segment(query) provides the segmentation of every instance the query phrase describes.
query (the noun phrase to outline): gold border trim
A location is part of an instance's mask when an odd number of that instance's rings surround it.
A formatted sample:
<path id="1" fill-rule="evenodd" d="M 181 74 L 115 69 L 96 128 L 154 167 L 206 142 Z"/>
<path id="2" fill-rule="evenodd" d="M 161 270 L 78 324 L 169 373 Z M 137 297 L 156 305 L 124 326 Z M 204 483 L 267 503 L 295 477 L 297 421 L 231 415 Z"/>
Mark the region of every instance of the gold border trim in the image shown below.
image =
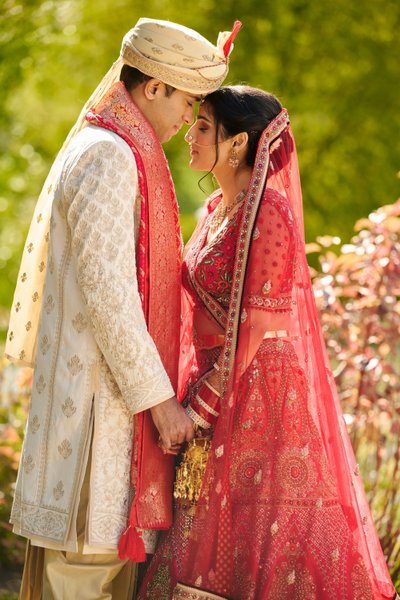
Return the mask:
<path id="1" fill-rule="evenodd" d="M 276 118 L 272 120 L 261 136 L 247 195 L 244 202 L 244 214 L 236 252 L 235 263 L 232 285 L 232 294 L 229 308 L 225 342 L 222 353 L 221 387 L 223 395 L 226 391 L 228 379 L 232 372 L 235 358 L 240 316 L 240 308 L 250 245 L 259 206 L 266 184 L 270 154 L 270 146 L 281 134 L 289 124 L 289 117 L 286 109 L 282 109 Z"/>
<path id="2" fill-rule="evenodd" d="M 178 582 L 173 592 L 172 600 L 229 600 L 229 598 L 218 595 L 196 588 L 179 583 Z"/>

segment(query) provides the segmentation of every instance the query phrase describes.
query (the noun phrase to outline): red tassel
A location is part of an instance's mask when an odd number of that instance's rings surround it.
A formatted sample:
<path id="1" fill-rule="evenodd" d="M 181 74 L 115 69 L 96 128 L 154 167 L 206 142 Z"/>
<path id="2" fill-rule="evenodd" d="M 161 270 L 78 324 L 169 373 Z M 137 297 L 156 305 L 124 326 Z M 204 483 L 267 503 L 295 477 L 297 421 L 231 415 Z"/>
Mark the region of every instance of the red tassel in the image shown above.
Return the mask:
<path id="1" fill-rule="evenodd" d="M 138 563 L 146 561 L 146 554 L 142 534 L 136 527 L 129 525 L 120 538 L 118 548 L 118 555 L 121 560 L 129 559 L 130 561 Z"/>
<path id="2" fill-rule="evenodd" d="M 238 20 L 237 19 L 234 23 L 233 29 L 223 47 L 223 52 L 225 57 L 227 57 L 231 48 L 233 42 L 242 26 L 242 23 Z"/>

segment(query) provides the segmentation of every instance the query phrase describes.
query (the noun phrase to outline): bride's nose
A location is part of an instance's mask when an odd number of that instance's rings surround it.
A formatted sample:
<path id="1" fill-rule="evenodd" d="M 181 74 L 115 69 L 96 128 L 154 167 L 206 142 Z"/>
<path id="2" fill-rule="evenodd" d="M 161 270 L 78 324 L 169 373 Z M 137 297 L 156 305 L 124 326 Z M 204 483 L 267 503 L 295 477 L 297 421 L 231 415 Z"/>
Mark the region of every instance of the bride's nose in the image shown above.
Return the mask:
<path id="1" fill-rule="evenodd" d="M 194 142 L 194 137 L 192 133 L 191 132 L 191 128 L 186 134 L 184 138 L 186 142 L 190 144 L 190 143 Z"/>

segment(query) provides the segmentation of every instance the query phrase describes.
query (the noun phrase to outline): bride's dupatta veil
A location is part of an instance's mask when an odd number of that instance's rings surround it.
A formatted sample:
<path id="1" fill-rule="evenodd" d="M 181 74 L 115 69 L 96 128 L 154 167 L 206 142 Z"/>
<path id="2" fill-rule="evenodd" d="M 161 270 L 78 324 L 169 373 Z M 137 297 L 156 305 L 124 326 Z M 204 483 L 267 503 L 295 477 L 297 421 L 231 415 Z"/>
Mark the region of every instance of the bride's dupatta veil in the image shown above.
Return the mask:
<path id="1" fill-rule="evenodd" d="M 220 199 L 216 193 L 208 202 L 208 212 L 200 222 L 185 252 L 180 371 L 181 394 L 191 396 L 198 382 L 218 357 L 222 387 L 221 399 L 197 506 L 182 511 L 178 504 L 174 527 L 162 541 L 148 573 L 139 598 L 177 599 L 286 600 L 362 600 L 392 599 L 394 591 L 371 516 L 337 396 L 334 379 L 327 358 L 305 254 L 301 190 L 296 148 L 285 109 L 262 132 L 247 195 L 226 240 L 235 244 L 229 290 L 213 296 L 207 276 L 196 274 L 212 214 Z M 214 267 L 221 281 L 220 253 L 208 259 L 208 269 Z"/>

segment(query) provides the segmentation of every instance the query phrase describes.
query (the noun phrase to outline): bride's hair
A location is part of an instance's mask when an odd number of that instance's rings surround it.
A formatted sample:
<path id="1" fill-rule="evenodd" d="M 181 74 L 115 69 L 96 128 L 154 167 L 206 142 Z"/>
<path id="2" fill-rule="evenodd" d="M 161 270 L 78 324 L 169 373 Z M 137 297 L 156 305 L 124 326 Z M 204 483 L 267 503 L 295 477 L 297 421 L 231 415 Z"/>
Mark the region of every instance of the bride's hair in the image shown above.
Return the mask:
<path id="1" fill-rule="evenodd" d="M 216 160 L 218 160 L 218 137 L 225 139 L 246 131 L 249 137 L 246 164 L 253 167 L 260 135 L 270 122 L 278 115 L 282 108 L 281 104 L 275 96 L 260 89 L 241 85 L 235 86 L 225 86 L 205 97 L 204 104 L 211 109 L 215 120 L 216 130 L 216 143 L 217 153 Z"/>

